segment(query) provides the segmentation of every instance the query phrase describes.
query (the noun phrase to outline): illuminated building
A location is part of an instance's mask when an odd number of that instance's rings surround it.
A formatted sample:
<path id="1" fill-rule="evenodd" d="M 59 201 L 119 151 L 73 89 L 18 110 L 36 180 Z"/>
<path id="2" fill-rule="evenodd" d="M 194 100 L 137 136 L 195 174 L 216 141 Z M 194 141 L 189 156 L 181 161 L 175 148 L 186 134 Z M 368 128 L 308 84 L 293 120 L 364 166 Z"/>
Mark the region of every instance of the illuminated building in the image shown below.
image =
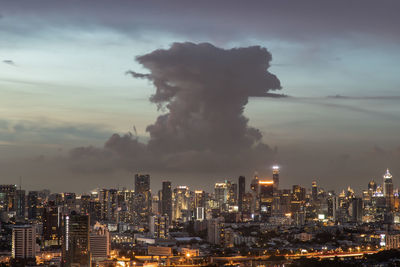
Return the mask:
<path id="1" fill-rule="evenodd" d="M 101 206 L 101 220 L 104 221 L 117 223 L 118 213 L 117 189 L 104 189 L 99 192 L 99 199 Z"/>
<path id="2" fill-rule="evenodd" d="M 90 250 L 92 259 L 96 261 L 101 260 L 107 259 L 109 257 L 110 253 L 110 248 L 111 244 L 110 239 L 110 234 L 106 226 L 101 224 L 97 222 L 93 227 L 93 228 L 89 235 L 90 246 Z"/>
<path id="3" fill-rule="evenodd" d="M 22 219 L 22 220 L 25 219 L 26 201 L 26 199 L 25 190 L 16 190 L 15 204 L 16 208 L 16 214 L 17 218 Z"/>
<path id="4" fill-rule="evenodd" d="M 279 179 L 280 167 L 276 165 L 272 167 L 273 172 L 273 176 L 274 188 L 275 190 L 279 189 Z"/>
<path id="5" fill-rule="evenodd" d="M 316 181 L 313 181 L 312 184 L 312 199 L 313 201 L 317 201 L 318 199 L 318 189 Z"/>
<path id="6" fill-rule="evenodd" d="M 243 199 L 246 192 L 245 178 L 244 176 L 240 176 L 238 180 L 238 203 L 239 211 L 242 212 L 243 210 Z"/>
<path id="7" fill-rule="evenodd" d="M 148 224 L 148 218 L 151 212 L 151 202 L 150 179 L 150 175 L 135 174 L 135 193 L 134 210 L 136 213 L 136 224 Z"/>
<path id="8" fill-rule="evenodd" d="M 217 218 L 211 219 L 207 221 L 207 240 L 209 243 L 219 245 L 224 244 L 225 237 L 224 228 L 224 217 L 221 217 Z"/>
<path id="9" fill-rule="evenodd" d="M 40 210 L 39 208 L 40 204 L 40 200 L 38 191 L 29 191 L 27 199 L 28 209 L 28 219 L 38 219 L 40 216 Z"/>
<path id="10" fill-rule="evenodd" d="M 62 233 L 62 221 L 61 208 L 56 206 L 52 206 L 54 207 L 48 207 L 44 209 L 43 218 L 43 242 L 45 247 L 55 246 L 59 246 L 61 245 Z"/>
<path id="11" fill-rule="evenodd" d="M 215 183 L 214 189 L 215 191 L 215 198 L 218 204 L 218 208 L 222 211 L 227 210 L 226 203 L 227 205 L 228 195 L 228 186 L 227 182 L 223 182 L 225 183 Z"/>
<path id="12" fill-rule="evenodd" d="M 161 203 L 161 215 L 166 215 L 168 216 L 170 223 L 172 219 L 172 193 L 171 182 L 169 181 L 163 181 L 162 184 Z"/>
<path id="13" fill-rule="evenodd" d="M 20 259 L 35 258 L 36 254 L 36 229 L 34 225 L 15 225 L 12 230 L 12 259 Z"/>
<path id="14" fill-rule="evenodd" d="M 200 221 L 204 220 L 205 216 L 206 198 L 205 191 L 201 190 L 196 190 L 195 193 L 194 207 L 195 209 L 195 219 Z"/>
<path id="15" fill-rule="evenodd" d="M 89 215 L 80 215 L 75 212 L 71 212 L 71 214 L 64 217 L 63 236 L 62 266 L 69 267 L 75 266 L 86 267 L 90 267 L 91 265 L 90 249 L 89 234 Z"/>
<path id="16" fill-rule="evenodd" d="M 272 215 L 272 205 L 274 197 L 273 192 L 274 184 L 273 180 L 259 180 L 259 198 L 260 214 L 263 219 Z"/>
<path id="17" fill-rule="evenodd" d="M 391 210 L 393 206 L 394 200 L 392 176 L 389 171 L 389 169 L 388 168 L 386 172 L 383 176 L 383 193 L 386 200 L 386 207 L 389 209 L 387 210 Z"/>
<path id="18" fill-rule="evenodd" d="M 154 238 L 163 239 L 164 239 L 168 238 L 169 234 L 169 219 L 167 215 L 163 216 L 159 215 L 155 215 L 150 217 L 149 227 L 150 233 Z"/>
<path id="19" fill-rule="evenodd" d="M 178 222 L 176 221 L 180 221 L 184 222 L 189 221 L 191 217 L 190 204 L 190 192 L 188 187 L 186 186 L 178 186 L 178 187 L 174 189 L 173 196 L 173 221 Z"/>
<path id="20" fill-rule="evenodd" d="M 6 211 L 6 212 L 14 210 L 14 201 L 16 193 L 17 187 L 16 185 L 0 185 L 0 211 Z"/>

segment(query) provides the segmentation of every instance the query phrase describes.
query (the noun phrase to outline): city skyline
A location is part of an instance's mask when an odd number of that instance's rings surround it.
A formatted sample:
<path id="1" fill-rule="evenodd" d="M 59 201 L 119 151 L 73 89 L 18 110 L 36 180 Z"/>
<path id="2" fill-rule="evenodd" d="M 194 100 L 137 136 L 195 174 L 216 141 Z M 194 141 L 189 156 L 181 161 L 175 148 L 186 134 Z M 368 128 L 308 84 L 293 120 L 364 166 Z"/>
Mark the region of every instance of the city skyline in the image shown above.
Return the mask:
<path id="1" fill-rule="evenodd" d="M 371 1 L 343 1 L 322 5 L 315 1 L 306 1 L 302 4 L 268 2 L 249 5 L 235 1 L 216 3 L 205 2 L 188 4 L 177 1 L 162 4 L 153 2 L 111 4 L 106 1 L 97 1 L 95 8 L 91 3 L 55 3 L 51 1 L 40 1 L 36 6 L 26 0 L 18 4 L 2 1 L 0 16 L 1 51 L 0 56 L 0 176 L 3 182 L 16 184 L 22 176 L 23 186 L 30 190 L 46 187 L 54 191 L 90 191 L 94 182 L 101 188 L 132 186 L 132 175 L 139 172 L 151 174 L 154 184 L 161 185 L 161 180 L 170 180 L 175 185 L 188 185 L 191 189 L 200 188 L 205 180 L 209 186 L 216 182 L 241 176 L 252 177 L 256 171 L 262 177 L 270 177 L 270 168 L 276 161 L 282 168 L 281 188 L 296 184 L 310 185 L 315 180 L 325 188 L 342 189 L 346 183 L 359 192 L 371 179 L 380 180 L 382 170 L 389 168 L 392 172 L 395 186 L 399 170 L 399 80 L 395 70 L 399 59 L 397 51 L 399 19 L 395 11 L 399 4 L 393 0 L 378 4 Z M 188 88 L 204 87 L 190 95 L 174 94 L 174 101 L 160 86 L 160 80 L 167 80 L 167 86 L 189 84 Z M 183 70 L 189 70 L 191 65 L 199 69 L 201 80 L 182 78 Z M 162 119 L 168 113 L 184 123 L 164 125 Z M 260 78 L 257 65 L 263 65 L 264 75 L 270 75 L 268 81 Z M 174 132 L 166 133 L 171 125 L 180 130 L 182 137 Z M 225 110 L 229 116 L 221 116 L 216 122 L 211 119 Z M 207 98 L 217 84 L 219 93 Z M 197 106 L 205 107 L 209 114 L 198 112 Z M 167 66 L 174 67 L 176 72 L 161 71 Z M 173 53 L 186 50 L 191 57 Z M 215 66 L 215 77 L 206 71 Z M 232 66 L 228 75 L 220 70 Z M 185 116 L 194 110 L 195 117 Z M 230 85 L 223 79 L 235 81 Z M 289 97 L 277 97 L 280 93 Z"/>

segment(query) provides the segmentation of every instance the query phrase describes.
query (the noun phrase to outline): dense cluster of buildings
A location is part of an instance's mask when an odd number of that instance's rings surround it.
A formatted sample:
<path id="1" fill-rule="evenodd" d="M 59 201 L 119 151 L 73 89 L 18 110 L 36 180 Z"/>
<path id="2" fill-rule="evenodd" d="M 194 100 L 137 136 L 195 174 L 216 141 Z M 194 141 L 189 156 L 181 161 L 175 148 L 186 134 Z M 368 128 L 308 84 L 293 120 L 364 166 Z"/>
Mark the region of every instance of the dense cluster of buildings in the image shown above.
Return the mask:
<path id="1" fill-rule="evenodd" d="M 122 189 L 100 189 L 81 195 L 69 192 L 53 193 L 47 190 L 26 192 L 15 185 L 0 185 L 0 239 L 1 261 L 23 266 L 39 264 L 50 266 L 103 266 L 122 251 L 127 251 L 138 257 L 148 255 L 157 256 L 154 251 L 161 251 L 159 255 L 169 256 L 185 254 L 208 256 L 236 248 L 235 253 L 263 253 L 291 247 L 291 252 L 322 249 L 335 250 L 353 246 L 367 250 L 400 247 L 400 236 L 397 232 L 400 218 L 398 190 L 394 190 L 391 173 L 387 170 L 380 185 L 374 181 L 368 182 L 368 188 L 358 195 L 350 188 L 339 193 L 325 190 L 313 182 L 310 189 L 294 184 L 291 189 L 283 189 L 279 187 L 280 171 L 278 166 L 273 166 L 271 179 L 262 179 L 256 175 L 249 181 L 242 175 L 237 181 L 226 180 L 215 184 L 213 193 L 202 190 L 191 190 L 186 184 L 173 187 L 171 181 L 163 181 L 161 190 L 152 194 L 150 187 L 150 174 L 136 174 L 134 178 L 134 190 Z M 336 241 L 320 246 L 319 241 L 325 233 L 336 237 Z"/>

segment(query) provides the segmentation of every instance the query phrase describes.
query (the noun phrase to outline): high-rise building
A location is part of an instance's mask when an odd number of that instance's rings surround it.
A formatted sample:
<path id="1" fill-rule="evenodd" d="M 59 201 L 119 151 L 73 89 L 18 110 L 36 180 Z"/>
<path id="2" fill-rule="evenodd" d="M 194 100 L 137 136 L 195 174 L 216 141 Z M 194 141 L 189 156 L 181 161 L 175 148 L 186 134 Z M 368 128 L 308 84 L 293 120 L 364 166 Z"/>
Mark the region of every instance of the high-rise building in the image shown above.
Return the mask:
<path id="1" fill-rule="evenodd" d="M 62 218 L 61 207 L 53 206 L 51 207 L 46 207 L 46 209 L 44 209 L 43 218 L 43 243 L 45 247 L 55 246 L 59 246 L 61 245 L 62 235 Z"/>
<path id="2" fill-rule="evenodd" d="M 14 204 L 17 187 L 16 185 L 0 185 L 0 211 L 6 211 L 4 212 L 12 211 L 15 209 Z"/>
<path id="3" fill-rule="evenodd" d="M 244 195 L 246 192 L 245 178 L 244 176 L 240 176 L 238 180 L 238 207 L 240 212 L 244 211 L 243 210 L 243 201 Z"/>
<path id="4" fill-rule="evenodd" d="M 29 191 L 28 196 L 27 203 L 28 201 L 28 218 L 31 219 L 38 219 L 39 216 L 40 218 L 40 211 L 39 207 L 40 203 L 39 195 L 38 191 Z"/>
<path id="5" fill-rule="evenodd" d="M 274 186 L 273 187 L 274 183 L 272 180 L 259 180 L 259 199 L 260 205 L 259 203 L 260 209 L 260 214 L 262 218 L 265 218 L 271 216 L 272 212 L 272 206 L 274 198 L 273 190 Z"/>
<path id="6" fill-rule="evenodd" d="M 167 215 L 169 219 L 169 222 L 171 222 L 172 218 L 172 193 L 171 182 L 169 181 L 163 181 L 162 184 L 161 203 L 161 215 Z"/>
<path id="7" fill-rule="evenodd" d="M 149 216 L 151 212 L 151 202 L 150 179 L 150 175 L 135 174 L 135 194 L 134 209 L 136 212 L 136 224 L 147 224 L 148 222 Z"/>
<path id="8" fill-rule="evenodd" d="M 26 199 L 25 190 L 23 190 L 19 189 L 21 190 L 16 190 L 15 207 L 16 205 L 16 215 L 18 219 L 24 219 L 25 217 L 26 203 Z"/>
<path id="9" fill-rule="evenodd" d="M 80 215 L 75 212 L 71 212 L 71 214 L 64 217 L 63 238 L 62 265 L 66 267 L 78 266 L 83 267 L 90 267 L 91 265 L 90 249 L 89 236 L 89 215 Z"/>
<path id="10" fill-rule="evenodd" d="M 35 258 L 36 254 L 36 229 L 34 225 L 15 225 L 12 230 L 12 259 L 22 259 Z"/>
<path id="11" fill-rule="evenodd" d="M 111 240 L 110 239 L 110 234 L 107 227 L 97 222 L 93 227 L 89 235 L 91 256 L 94 261 L 103 260 L 107 259 L 109 257 L 110 253 Z"/>
<path id="12" fill-rule="evenodd" d="M 227 206 L 228 194 L 228 186 L 227 182 L 223 182 L 225 183 L 215 183 L 215 188 L 214 186 L 215 194 L 215 199 L 218 205 L 218 208 L 222 211 L 226 211 L 228 210 Z"/>
<path id="13" fill-rule="evenodd" d="M 210 243 L 214 244 L 219 245 L 224 243 L 225 236 L 224 231 L 224 217 L 220 217 L 218 218 L 211 219 L 207 221 L 207 241 Z"/>
<path id="14" fill-rule="evenodd" d="M 274 189 L 277 190 L 279 189 L 279 179 L 280 167 L 276 165 L 272 167 L 273 175 Z"/>
<path id="15" fill-rule="evenodd" d="M 312 184 L 312 199 L 313 201 L 317 201 L 318 199 L 318 189 L 316 181 L 313 181 Z"/>
<path id="16" fill-rule="evenodd" d="M 101 220 L 107 222 L 118 223 L 118 191 L 115 189 L 104 189 L 99 192 L 99 199 L 101 206 Z"/>
<path id="17" fill-rule="evenodd" d="M 169 219 L 167 215 L 163 216 L 159 215 L 155 215 L 150 217 L 149 227 L 150 233 L 154 238 L 163 239 L 165 239 L 169 237 Z"/>
<path id="18" fill-rule="evenodd" d="M 186 186 L 178 186 L 178 187 L 174 189 L 173 196 L 173 221 L 178 222 L 176 221 L 180 221 L 185 222 L 190 220 L 191 218 L 190 201 L 190 192 L 188 187 Z"/>
<path id="19" fill-rule="evenodd" d="M 363 205 L 362 200 L 361 198 L 352 198 L 351 201 L 351 214 L 352 222 L 354 222 L 358 223 L 362 222 Z"/>
<path id="20" fill-rule="evenodd" d="M 383 176 L 383 193 L 386 200 L 386 206 L 388 209 L 392 209 L 394 201 L 394 196 L 393 187 L 392 176 L 388 168 Z"/>

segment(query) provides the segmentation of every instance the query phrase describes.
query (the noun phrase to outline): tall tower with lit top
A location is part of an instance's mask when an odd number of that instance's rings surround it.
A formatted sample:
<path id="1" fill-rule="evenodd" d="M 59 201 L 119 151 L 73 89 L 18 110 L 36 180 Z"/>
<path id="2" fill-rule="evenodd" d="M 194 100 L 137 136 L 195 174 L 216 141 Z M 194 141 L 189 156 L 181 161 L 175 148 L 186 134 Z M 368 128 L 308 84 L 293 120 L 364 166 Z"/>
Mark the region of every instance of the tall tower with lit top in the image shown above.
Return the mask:
<path id="1" fill-rule="evenodd" d="M 391 209 L 393 207 L 394 201 L 392 176 L 388 168 L 383 176 L 383 190 L 384 196 L 386 199 L 386 204 L 387 208 Z"/>
<path id="2" fill-rule="evenodd" d="M 274 165 L 272 168 L 273 172 L 273 186 L 275 190 L 279 188 L 279 177 L 280 167 L 278 165 Z"/>

